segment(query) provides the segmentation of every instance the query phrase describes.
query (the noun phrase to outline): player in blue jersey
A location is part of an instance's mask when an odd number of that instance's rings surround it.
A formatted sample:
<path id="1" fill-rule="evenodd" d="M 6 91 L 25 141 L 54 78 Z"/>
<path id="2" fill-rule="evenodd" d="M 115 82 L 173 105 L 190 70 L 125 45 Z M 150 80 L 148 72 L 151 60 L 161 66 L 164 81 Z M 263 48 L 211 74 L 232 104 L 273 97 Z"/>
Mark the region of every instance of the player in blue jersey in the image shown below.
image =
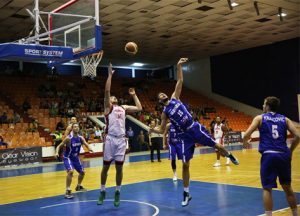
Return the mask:
<path id="1" fill-rule="evenodd" d="M 81 146 L 84 145 L 88 148 L 91 153 L 92 151 L 83 137 L 79 135 L 79 126 L 77 123 L 73 123 L 71 129 L 72 127 L 72 131 L 57 148 L 56 151 L 56 156 L 60 155 L 59 154 L 59 150 L 62 146 L 66 146 L 64 153 L 64 164 L 67 172 L 66 183 L 66 191 L 65 198 L 67 199 L 71 199 L 74 197 L 72 193 L 70 188 L 72 180 L 74 168 L 79 174 L 78 179 L 78 183 L 75 189 L 77 191 L 86 191 L 86 190 L 81 184 L 83 180 L 85 173 L 84 169 L 80 161 L 79 155 L 80 153 Z"/>
<path id="2" fill-rule="evenodd" d="M 164 141 L 164 145 L 165 149 L 168 145 L 169 151 L 169 160 L 171 160 L 171 165 L 173 173 L 173 181 L 175 182 L 177 181 L 176 164 L 176 155 L 179 160 L 182 160 L 183 157 L 182 152 L 182 145 L 181 140 L 177 137 L 180 135 L 174 126 L 170 123 L 168 123 L 163 137 Z"/>
<path id="3" fill-rule="evenodd" d="M 291 159 L 293 151 L 299 143 L 300 137 L 300 131 L 296 129 L 291 120 L 280 114 L 276 113 L 280 104 L 280 100 L 275 97 L 267 97 L 264 101 L 263 108 L 264 114 L 256 116 L 244 135 L 244 148 L 248 147 L 249 143 L 248 142 L 252 133 L 257 129 L 259 129 L 260 135 L 259 152 L 262 154 L 261 161 L 260 173 L 263 190 L 263 200 L 266 213 L 267 216 L 272 215 L 273 200 L 272 199 L 272 188 L 277 188 L 276 178 L 279 177 L 279 181 L 285 193 L 289 205 L 294 215 L 297 215 L 297 203 L 296 198 L 291 186 Z M 295 137 L 289 149 L 286 141 L 287 131 L 290 131 Z"/>
<path id="4" fill-rule="evenodd" d="M 182 206 L 187 206 L 191 198 L 189 191 L 189 180 L 190 176 L 189 169 L 189 161 L 193 156 L 195 145 L 197 143 L 212 147 L 218 150 L 222 156 L 225 156 L 231 159 L 232 163 L 238 165 L 239 163 L 237 159 L 230 153 L 220 144 L 215 142 L 215 141 L 209 133 L 204 126 L 197 122 L 194 122 L 193 117 L 179 99 L 181 94 L 183 83 L 183 79 L 182 64 L 187 62 L 188 58 L 181 58 L 177 64 L 177 81 L 175 89 L 170 100 L 165 93 L 158 93 L 158 99 L 159 103 L 163 105 L 164 107 L 161 117 L 161 126 L 156 128 L 151 128 L 150 131 L 163 134 L 165 130 L 167 122 L 168 118 L 177 130 L 183 132 L 179 137 L 182 143 L 183 149 L 182 148 L 183 156 L 183 182 L 184 188 Z"/>

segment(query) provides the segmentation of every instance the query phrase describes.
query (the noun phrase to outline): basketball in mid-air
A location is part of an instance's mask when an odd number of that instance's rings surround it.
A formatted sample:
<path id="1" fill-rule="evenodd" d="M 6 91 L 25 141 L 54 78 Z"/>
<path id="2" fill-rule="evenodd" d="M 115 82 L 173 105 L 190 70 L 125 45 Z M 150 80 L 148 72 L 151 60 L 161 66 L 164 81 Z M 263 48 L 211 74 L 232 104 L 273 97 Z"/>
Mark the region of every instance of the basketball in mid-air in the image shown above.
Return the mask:
<path id="1" fill-rule="evenodd" d="M 130 54 L 135 55 L 138 51 L 138 47 L 136 43 L 134 42 L 128 42 L 125 46 L 125 51 Z"/>

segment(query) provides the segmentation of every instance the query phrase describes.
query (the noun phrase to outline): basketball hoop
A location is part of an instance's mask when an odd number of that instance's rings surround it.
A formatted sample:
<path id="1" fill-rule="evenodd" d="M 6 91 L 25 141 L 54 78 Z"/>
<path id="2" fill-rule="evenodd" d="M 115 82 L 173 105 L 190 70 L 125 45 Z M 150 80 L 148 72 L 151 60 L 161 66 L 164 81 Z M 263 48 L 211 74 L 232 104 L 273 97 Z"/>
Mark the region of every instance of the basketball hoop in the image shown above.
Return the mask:
<path id="1" fill-rule="evenodd" d="M 83 69 L 82 76 L 87 76 L 91 78 L 92 78 L 96 77 L 97 73 L 97 67 L 99 64 L 101 60 L 103 55 L 103 51 L 101 50 L 100 52 L 91 54 L 91 55 L 84 56 L 80 58 L 83 66 Z"/>

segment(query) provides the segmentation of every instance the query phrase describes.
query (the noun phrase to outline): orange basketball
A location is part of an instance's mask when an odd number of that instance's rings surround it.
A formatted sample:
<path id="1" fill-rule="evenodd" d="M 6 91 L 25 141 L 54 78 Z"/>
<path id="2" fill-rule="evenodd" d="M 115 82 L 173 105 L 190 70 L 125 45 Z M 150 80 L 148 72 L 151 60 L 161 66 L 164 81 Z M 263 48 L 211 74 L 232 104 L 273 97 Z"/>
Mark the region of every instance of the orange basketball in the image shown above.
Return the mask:
<path id="1" fill-rule="evenodd" d="M 128 42 L 125 46 L 125 50 L 127 53 L 135 55 L 138 51 L 138 47 L 136 43 L 134 42 Z"/>

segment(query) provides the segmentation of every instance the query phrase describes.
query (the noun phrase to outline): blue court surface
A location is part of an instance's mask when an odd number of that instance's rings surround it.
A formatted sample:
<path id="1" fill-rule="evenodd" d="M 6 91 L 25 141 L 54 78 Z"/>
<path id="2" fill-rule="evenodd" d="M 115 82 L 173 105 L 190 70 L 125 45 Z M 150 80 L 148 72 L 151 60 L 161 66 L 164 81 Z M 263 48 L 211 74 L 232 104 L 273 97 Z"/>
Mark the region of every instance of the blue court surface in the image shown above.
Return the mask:
<path id="1" fill-rule="evenodd" d="M 99 190 L 94 190 L 86 192 L 76 193 L 74 200 L 66 200 L 63 196 L 57 196 L 4 205 L 0 205 L 0 215 L 3 216 L 35 216 L 40 215 L 45 216 L 64 215 L 77 216 L 81 215 L 86 216 L 103 216 L 107 215 L 116 216 L 122 215 L 135 216 L 143 216 L 158 215 L 169 216 L 180 215 L 185 216 L 189 215 L 236 216 L 252 216 L 264 213 L 262 202 L 262 190 L 258 188 L 247 187 L 201 182 L 192 181 L 190 187 L 192 198 L 189 206 L 185 207 L 181 207 L 182 191 L 182 180 L 175 183 L 170 179 L 161 179 L 159 180 L 123 185 L 121 193 L 121 204 L 117 209 L 113 204 L 114 188 L 107 188 L 107 198 L 102 206 L 97 206 L 96 202 L 99 194 Z M 274 202 L 275 210 L 286 208 L 287 205 L 283 191 L 273 191 Z M 300 192 L 295 195 L 300 201 Z"/>

